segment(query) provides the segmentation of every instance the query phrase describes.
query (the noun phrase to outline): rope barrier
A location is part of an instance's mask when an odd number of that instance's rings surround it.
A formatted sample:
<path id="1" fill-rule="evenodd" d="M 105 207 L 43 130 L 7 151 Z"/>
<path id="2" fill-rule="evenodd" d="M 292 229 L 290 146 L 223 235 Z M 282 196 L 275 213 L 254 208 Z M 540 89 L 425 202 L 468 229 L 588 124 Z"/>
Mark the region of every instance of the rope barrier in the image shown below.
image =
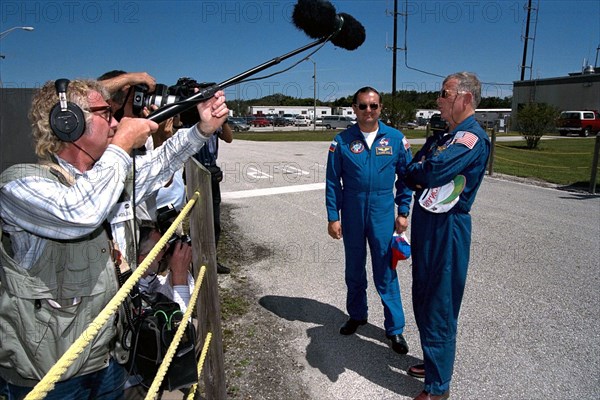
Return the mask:
<path id="1" fill-rule="evenodd" d="M 591 167 L 583 167 L 561 166 L 544 165 L 540 164 L 532 164 L 518 161 L 512 160 L 498 156 L 495 156 L 495 158 L 499 159 L 513 163 L 530 166 L 535 167 L 551 168 L 556 169 L 588 169 Z"/>
<path id="2" fill-rule="evenodd" d="M 186 311 L 171 343 L 149 389 L 145 398 L 147 400 L 156 399 L 158 396 L 158 392 L 178 347 L 193 312 L 193 307 L 188 307 Z M 202 266 L 199 273 L 197 282 L 189 302 L 189 304 L 196 304 L 200 288 L 202 284 L 206 269 L 206 267 Z"/>
<path id="3" fill-rule="evenodd" d="M 212 337 L 212 333 L 208 332 L 205 340 L 199 361 L 197 367 L 198 377 L 200 377 L 203 368 L 204 362 L 206 358 Z M 189 400 L 193 400 L 198 386 L 198 383 L 191 386 L 187 399 Z"/>
<path id="4" fill-rule="evenodd" d="M 532 152 L 531 151 L 530 149 L 521 149 L 508 146 L 500 145 L 501 144 L 496 144 L 496 147 L 498 147 L 516 151 L 528 152 Z M 592 153 L 590 153 L 551 153 L 551 155 L 588 155 Z"/>
<path id="5" fill-rule="evenodd" d="M 56 383 L 62 376 L 69 366 L 80 356 L 84 349 L 96 337 L 100 330 L 113 315 L 129 293 L 146 271 L 173 234 L 179 225 L 187 215 L 197 200 L 200 194 L 196 191 L 192 197 L 169 228 L 144 260 L 135 270 L 111 300 L 71 346 L 25 398 L 25 400 L 42 400 L 54 387 Z"/>

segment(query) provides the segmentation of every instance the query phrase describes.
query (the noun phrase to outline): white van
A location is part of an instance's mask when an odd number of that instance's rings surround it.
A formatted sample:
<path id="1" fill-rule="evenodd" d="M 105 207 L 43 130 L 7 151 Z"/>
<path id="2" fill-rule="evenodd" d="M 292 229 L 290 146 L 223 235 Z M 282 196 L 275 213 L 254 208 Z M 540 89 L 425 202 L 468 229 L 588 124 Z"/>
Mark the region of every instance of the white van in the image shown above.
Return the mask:
<path id="1" fill-rule="evenodd" d="M 322 125 L 326 127 L 326 129 L 339 129 L 337 128 L 345 129 L 350 127 L 356 123 L 356 120 L 348 116 L 332 115 L 334 116 L 324 116 L 322 120 L 323 120 Z"/>

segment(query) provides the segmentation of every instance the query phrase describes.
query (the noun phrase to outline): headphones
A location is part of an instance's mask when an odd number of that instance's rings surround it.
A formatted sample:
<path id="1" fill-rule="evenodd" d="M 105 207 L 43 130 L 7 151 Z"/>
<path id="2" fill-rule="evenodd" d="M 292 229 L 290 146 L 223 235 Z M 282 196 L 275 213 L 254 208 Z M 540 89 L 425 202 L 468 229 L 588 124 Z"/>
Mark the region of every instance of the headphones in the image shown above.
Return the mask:
<path id="1" fill-rule="evenodd" d="M 55 81 L 55 86 L 59 101 L 52 107 L 50 114 L 50 126 L 55 135 L 63 142 L 73 142 L 79 139 L 83 134 L 85 130 L 85 118 L 83 110 L 77 104 L 67 101 L 67 89 L 70 82 L 68 79 L 59 79 Z"/>

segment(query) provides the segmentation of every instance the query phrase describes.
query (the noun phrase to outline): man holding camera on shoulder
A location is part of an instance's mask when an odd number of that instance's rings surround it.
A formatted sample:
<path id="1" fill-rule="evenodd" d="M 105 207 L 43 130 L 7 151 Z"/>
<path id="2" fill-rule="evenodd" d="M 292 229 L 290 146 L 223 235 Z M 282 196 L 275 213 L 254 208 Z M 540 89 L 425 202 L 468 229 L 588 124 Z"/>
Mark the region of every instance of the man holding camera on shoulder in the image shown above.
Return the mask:
<path id="1" fill-rule="evenodd" d="M 0 226 L 7 239 L 0 248 L 0 338 L 0 397 L 22 398 L 37 384 L 112 298 L 118 289 L 117 266 L 124 261 L 131 263 L 136 259 L 122 260 L 111 240 L 114 225 L 133 223 L 132 208 L 163 186 L 188 158 L 197 152 L 223 123 L 229 113 L 221 90 L 208 100 L 197 105 L 201 121 L 191 128 L 179 130 L 164 146 L 135 158 L 135 180 L 133 179 L 132 152 L 143 144 L 158 125 L 153 121 L 137 118 L 124 118 L 118 123 L 113 117 L 106 90 L 99 82 L 88 80 L 47 82 L 34 97 L 30 114 L 35 148 L 41 163 L 16 165 L 3 172 L 0 178 Z M 110 359 L 116 331 L 114 318 L 104 325 L 95 339 L 66 371 L 45 399 L 116 399 L 121 397 L 125 371 Z"/>

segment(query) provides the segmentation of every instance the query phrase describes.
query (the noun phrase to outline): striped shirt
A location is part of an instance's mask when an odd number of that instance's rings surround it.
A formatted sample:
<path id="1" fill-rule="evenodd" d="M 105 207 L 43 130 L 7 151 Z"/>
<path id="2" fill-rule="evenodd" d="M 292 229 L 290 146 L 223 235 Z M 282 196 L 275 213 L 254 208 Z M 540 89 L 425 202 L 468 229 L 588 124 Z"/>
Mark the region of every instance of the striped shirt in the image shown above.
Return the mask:
<path id="1" fill-rule="evenodd" d="M 132 159 L 125 151 L 114 145 L 109 145 L 105 152 L 89 171 L 82 173 L 69 163 L 57 157 L 59 165 L 75 178 L 75 185 L 68 187 L 57 181 L 38 176 L 29 176 L 7 183 L 0 191 L 0 215 L 3 231 L 10 234 L 14 253 L 14 258 L 24 269 L 30 269 L 42 253 L 48 238 L 55 240 L 71 240 L 84 237 L 99 227 L 116 204 L 125 186 L 125 182 L 132 167 Z M 135 204 L 140 203 L 163 186 L 182 165 L 205 144 L 207 139 L 194 127 L 180 131 L 158 148 L 144 155 L 135 157 Z M 120 249 L 125 249 L 125 243 L 119 243 Z M 115 238 L 122 237 L 118 233 Z"/>

